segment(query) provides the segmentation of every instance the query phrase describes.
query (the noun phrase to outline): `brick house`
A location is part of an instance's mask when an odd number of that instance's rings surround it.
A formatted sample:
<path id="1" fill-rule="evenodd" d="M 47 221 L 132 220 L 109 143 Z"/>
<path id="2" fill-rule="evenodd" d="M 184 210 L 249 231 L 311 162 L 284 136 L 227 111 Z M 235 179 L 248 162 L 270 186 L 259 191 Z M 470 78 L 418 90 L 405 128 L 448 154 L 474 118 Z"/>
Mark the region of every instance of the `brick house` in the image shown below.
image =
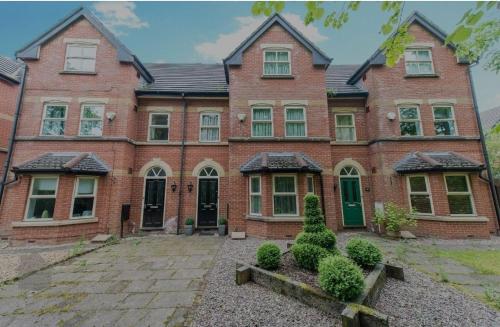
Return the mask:
<path id="1" fill-rule="evenodd" d="M 485 166 L 467 64 L 456 61 L 452 47 L 443 45 L 444 33 L 417 12 L 408 18 L 415 41 L 394 68 L 384 66 L 385 57 L 378 50 L 364 65 L 331 65 L 331 59 L 279 15 L 270 17 L 220 64 L 143 64 L 85 8 L 74 12 L 17 53 L 28 69 L 9 180 L 0 209 L 0 229 L 14 241 L 61 241 L 103 233 L 119 233 L 123 205 L 129 205 L 129 219 L 123 223 L 126 234 L 149 230 L 182 231 L 185 220 L 192 216 L 198 229 L 217 227 L 219 217 L 228 218 L 230 231 L 245 231 L 250 235 L 267 238 L 292 238 L 302 228 L 303 198 L 309 191 L 320 195 L 327 226 L 336 231 L 352 227 L 373 229 L 372 218 L 375 209 L 390 201 L 416 209 L 419 219 L 415 233 L 447 238 L 488 237 L 498 229 L 494 204 L 488 182 L 479 176 Z"/>

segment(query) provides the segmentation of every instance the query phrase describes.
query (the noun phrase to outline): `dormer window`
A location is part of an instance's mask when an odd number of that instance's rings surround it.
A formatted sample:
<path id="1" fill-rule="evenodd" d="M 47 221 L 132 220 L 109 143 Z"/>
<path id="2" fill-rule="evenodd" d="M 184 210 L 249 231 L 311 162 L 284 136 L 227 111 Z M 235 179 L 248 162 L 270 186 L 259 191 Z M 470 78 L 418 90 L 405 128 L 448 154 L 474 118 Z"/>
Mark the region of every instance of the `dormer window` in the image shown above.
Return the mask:
<path id="1" fill-rule="evenodd" d="M 67 45 L 64 70 L 70 72 L 82 72 L 91 73 L 95 72 L 96 52 L 97 46 L 92 44 L 87 44 L 73 43 Z"/>
<path id="2" fill-rule="evenodd" d="M 405 61 L 406 73 L 409 75 L 429 75 L 434 74 L 434 70 L 433 66 L 431 50 L 429 49 L 407 49 L 405 52 Z"/>
<path id="3" fill-rule="evenodd" d="M 285 50 L 264 50 L 264 76 L 284 76 L 291 75 L 290 52 Z"/>

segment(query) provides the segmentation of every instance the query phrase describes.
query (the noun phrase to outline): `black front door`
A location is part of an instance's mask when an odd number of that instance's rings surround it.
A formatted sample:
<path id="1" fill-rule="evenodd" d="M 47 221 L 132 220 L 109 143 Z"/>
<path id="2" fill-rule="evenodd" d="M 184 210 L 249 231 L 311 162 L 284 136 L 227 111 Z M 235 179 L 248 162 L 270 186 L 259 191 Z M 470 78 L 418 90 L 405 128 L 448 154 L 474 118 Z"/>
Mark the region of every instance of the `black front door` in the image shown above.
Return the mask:
<path id="1" fill-rule="evenodd" d="M 146 179 L 145 194 L 144 203 L 143 222 L 142 227 L 147 228 L 163 228 L 164 199 L 165 193 L 165 179 Z"/>
<path id="2" fill-rule="evenodd" d="M 198 227 L 217 227 L 217 219 L 218 185 L 218 179 L 199 179 L 198 200 Z"/>

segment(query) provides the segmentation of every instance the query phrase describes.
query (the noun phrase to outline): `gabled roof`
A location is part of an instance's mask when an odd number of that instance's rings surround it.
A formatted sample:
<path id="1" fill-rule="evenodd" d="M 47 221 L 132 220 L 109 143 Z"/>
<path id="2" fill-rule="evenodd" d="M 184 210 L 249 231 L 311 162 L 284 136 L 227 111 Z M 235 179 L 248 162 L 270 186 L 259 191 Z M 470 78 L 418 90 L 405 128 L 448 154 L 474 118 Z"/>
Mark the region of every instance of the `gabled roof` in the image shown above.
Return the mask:
<path id="1" fill-rule="evenodd" d="M 110 170 L 106 164 L 96 155 L 94 153 L 66 152 L 54 152 L 50 153 L 47 153 L 29 161 L 13 167 L 12 170 L 16 173 L 68 173 L 94 175 L 106 175 Z"/>
<path id="2" fill-rule="evenodd" d="M 418 11 L 414 11 L 402 24 L 402 25 L 406 24 L 410 25 L 416 23 L 420 25 L 440 41 L 444 44 L 447 36 L 445 32 L 432 22 L 426 17 Z M 352 85 L 356 83 L 372 66 L 377 66 L 384 65 L 386 61 L 386 57 L 381 49 L 377 49 L 370 58 L 357 69 L 350 78 L 347 83 Z M 451 49 L 456 50 L 453 44 L 446 45 Z M 467 63 L 461 60 L 460 63 Z M 393 37 L 395 32 L 390 36 Z"/>
<path id="3" fill-rule="evenodd" d="M 328 95 L 333 97 L 340 96 L 348 96 L 359 97 L 368 95 L 368 91 L 364 89 L 358 85 L 351 85 L 346 83 L 350 77 L 361 65 L 330 65 L 327 69 L 325 76 Z"/>
<path id="4" fill-rule="evenodd" d="M 480 111 L 480 116 L 482 124 L 483 129 L 486 133 L 488 131 L 500 123 L 500 106 L 494 108 L 481 112 Z"/>
<path id="5" fill-rule="evenodd" d="M 14 83 L 18 83 L 20 82 L 23 64 L 19 62 L 14 61 L 6 57 L 0 56 L 0 79 L 4 79 Z"/>
<path id="6" fill-rule="evenodd" d="M 109 29 L 105 27 L 103 23 L 88 9 L 83 7 L 80 7 L 64 18 L 51 28 L 40 36 L 15 53 L 17 58 L 32 60 L 39 59 L 40 46 L 42 45 L 63 31 L 72 24 L 80 19 L 85 18 L 114 46 L 117 51 L 117 57 L 120 62 L 131 63 L 143 77 L 146 81 L 150 82 L 152 81 L 152 77 L 147 70 L 135 55 L 124 45 L 119 41 Z"/>
<path id="7" fill-rule="evenodd" d="M 276 13 L 267 19 L 266 19 L 261 26 L 257 28 L 254 32 L 226 57 L 222 62 L 226 65 L 241 65 L 243 52 L 248 48 L 261 36 L 270 28 L 275 24 L 278 24 L 282 27 L 300 43 L 312 53 L 313 57 L 313 64 L 327 67 L 333 58 L 330 58 L 295 28 L 285 19 L 280 14 Z"/>
<path id="8" fill-rule="evenodd" d="M 261 152 L 263 153 L 258 153 L 254 156 L 246 163 L 240 167 L 240 172 L 246 174 L 260 172 L 313 172 L 318 173 L 322 171 L 322 169 L 319 164 L 314 161 L 304 154 L 296 152 Z"/>
<path id="9" fill-rule="evenodd" d="M 419 172 L 432 171 L 436 172 L 443 171 L 478 171 L 484 169 L 484 165 L 481 163 L 457 153 L 449 151 L 450 152 L 413 152 L 408 154 L 398 162 L 393 167 L 396 172 L 401 174 Z"/>

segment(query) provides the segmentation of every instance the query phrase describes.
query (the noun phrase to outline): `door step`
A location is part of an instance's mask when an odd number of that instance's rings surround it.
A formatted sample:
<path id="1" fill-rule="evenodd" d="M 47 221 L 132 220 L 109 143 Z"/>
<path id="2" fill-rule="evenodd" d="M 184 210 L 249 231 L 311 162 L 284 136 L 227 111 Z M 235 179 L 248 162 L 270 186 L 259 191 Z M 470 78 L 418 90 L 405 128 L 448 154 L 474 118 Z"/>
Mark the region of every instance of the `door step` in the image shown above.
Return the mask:
<path id="1" fill-rule="evenodd" d="M 217 230 L 215 229 L 202 229 L 200 230 L 199 231 L 199 235 L 202 236 L 212 236 L 216 234 L 217 232 Z"/>

